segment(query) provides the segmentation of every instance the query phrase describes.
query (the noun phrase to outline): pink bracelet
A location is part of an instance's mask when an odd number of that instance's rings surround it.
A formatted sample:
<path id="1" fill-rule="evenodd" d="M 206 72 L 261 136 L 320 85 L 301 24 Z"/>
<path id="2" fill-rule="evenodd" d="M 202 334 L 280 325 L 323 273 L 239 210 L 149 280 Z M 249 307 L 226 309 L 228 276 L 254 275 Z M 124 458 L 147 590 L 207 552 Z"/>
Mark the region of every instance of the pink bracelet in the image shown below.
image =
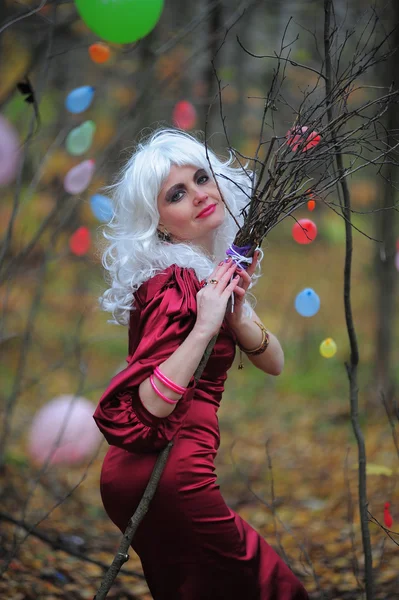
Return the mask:
<path id="1" fill-rule="evenodd" d="M 151 375 L 149 379 L 150 379 L 150 383 L 152 387 L 158 396 L 162 399 L 169 404 L 175 405 L 180 400 L 173 400 L 164 395 L 157 387 L 153 379 L 153 375 Z"/>
<path id="2" fill-rule="evenodd" d="M 184 387 L 177 384 L 170 379 L 161 372 L 158 366 L 154 369 L 154 375 L 167 387 L 173 391 L 177 393 L 184 394 L 187 390 L 188 389 Z"/>

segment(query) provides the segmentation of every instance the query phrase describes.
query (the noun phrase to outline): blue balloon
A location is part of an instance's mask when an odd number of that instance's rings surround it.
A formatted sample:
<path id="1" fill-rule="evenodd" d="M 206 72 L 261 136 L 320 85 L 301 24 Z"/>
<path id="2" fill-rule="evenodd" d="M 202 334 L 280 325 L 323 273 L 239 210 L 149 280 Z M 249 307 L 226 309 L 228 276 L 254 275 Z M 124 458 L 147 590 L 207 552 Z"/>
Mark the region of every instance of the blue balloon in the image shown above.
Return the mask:
<path id="1" fill-rule="evenodd" d="M 90 199 L 91 209 L 94 215 L 99 221 L 104 222 L 109 222 L 112 217 L 114 212 L 113 207 L 112 201 L 107 197 L 100 194 L 94 194 Z"/>
<path id="2" fill-rule="evenodd" d="M 65 102 L 65 106 L 68 111 L 72 113 L 77 114 L 84 112 L 90 105 L 93 99 L 95 90 L 93 86 L 82 86 L 71 91 L 67 96 Z"/>
<path id="3" fill-rule="evenodd" d="M 306 317 L 311 317 L 315 315 L 319 310 L 320 306 L 320 301 L 319 296 L 315 293 L 313 289 L 309 288 L 305 288 L 296 296 L 295 303 L 295 308 L 300 315 Z"/>

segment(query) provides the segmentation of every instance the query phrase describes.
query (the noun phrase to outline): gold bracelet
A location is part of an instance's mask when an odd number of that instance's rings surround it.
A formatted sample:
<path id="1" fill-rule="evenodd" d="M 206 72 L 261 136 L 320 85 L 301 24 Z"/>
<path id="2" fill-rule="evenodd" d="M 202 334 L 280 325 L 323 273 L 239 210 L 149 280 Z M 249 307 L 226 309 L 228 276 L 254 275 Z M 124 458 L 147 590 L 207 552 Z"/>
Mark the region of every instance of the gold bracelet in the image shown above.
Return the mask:
<path id="1" fill-rule="evenodd" d="M 262 331 L 262 340 L 260 345 L 256 348 L 252 350 L 245 349 L 242 345 L 237 342 L 239 349 L 249 356 L 253 355 L 251 356 L 262 354 L 266 350 L 268 346 L 270 341 L 270 337 L 269 333 L 264 326 L 260 322 L 254 321 Z M 242 359 L 242 355 L 241 355 L 239 367 L 237 368 L 241 369 L 243 368 Z"/>

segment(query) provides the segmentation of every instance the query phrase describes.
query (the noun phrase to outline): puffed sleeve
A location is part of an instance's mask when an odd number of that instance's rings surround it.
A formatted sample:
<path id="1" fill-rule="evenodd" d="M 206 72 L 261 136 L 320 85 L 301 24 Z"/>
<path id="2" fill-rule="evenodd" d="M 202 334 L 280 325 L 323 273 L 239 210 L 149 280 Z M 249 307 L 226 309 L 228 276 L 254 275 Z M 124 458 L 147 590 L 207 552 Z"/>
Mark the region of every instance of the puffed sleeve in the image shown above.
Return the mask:
<path id="1" fill-rule="evenodd" d="M 174 437 L 183 423 L 193 397 L 195 384 L 193 376 L 186 391 L 171 414 L 164 418 L 159 418 L 151 414 L 141 402 L 137 388 L 153 371 L 156 366 L 162 363 L 177 349 L 192 330 L 196 317 L 196 293 L 201 288 L 193 270 L 173 265 L 143 284 L 135 295 L 137 308 L 132 311 L 129 332 L 129 349 L 128 366 L 114 377 L 101 398 L 93 416 L 98 426 L 110 445 L 114 445 L 132 452 L 151 452 L 160 450 Z"/>

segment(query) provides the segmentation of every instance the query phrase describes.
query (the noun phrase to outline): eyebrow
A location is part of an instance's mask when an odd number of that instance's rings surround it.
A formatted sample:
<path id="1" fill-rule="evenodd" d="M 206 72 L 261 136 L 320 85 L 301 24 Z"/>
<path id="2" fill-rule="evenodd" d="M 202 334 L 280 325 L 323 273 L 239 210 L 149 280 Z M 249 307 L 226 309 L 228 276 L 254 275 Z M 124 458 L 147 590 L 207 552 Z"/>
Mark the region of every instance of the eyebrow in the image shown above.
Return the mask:
<path id="1" fill-rule="evenodd" d="M 176 184 L 175 184 L 169 188 L 165 195 L 165 200 L 169 200 L 173 195 L 174 193 L 183 187 L 185 187 L 183 183 L 178 183 Z M 194 173 L 193 180 L 195 180 L 201 172 L 205 172 L 205 168 L 200 168 Z"/>

